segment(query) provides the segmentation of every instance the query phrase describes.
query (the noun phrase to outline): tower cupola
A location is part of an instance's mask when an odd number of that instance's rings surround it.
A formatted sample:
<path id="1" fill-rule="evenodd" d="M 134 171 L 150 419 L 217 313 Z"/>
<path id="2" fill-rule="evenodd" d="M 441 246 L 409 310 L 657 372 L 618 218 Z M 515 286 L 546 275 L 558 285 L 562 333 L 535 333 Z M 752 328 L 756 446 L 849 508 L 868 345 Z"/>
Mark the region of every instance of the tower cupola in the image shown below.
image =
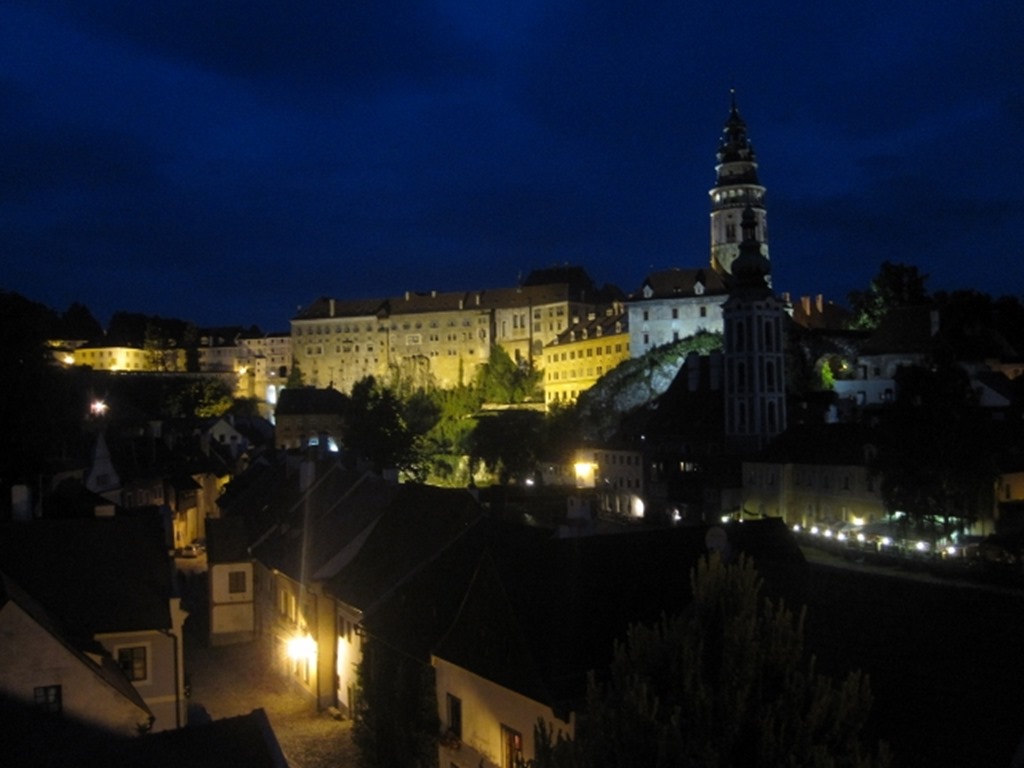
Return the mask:
<path id="1" fill-rule="evenodd" d="M 754 236 L 763 257 L 768 260 L 767 228 L 765 200 L 765 188 L 760 185 L 755 152 L 747 134 L 747 126 L 740 114 L 733 91 L 730 112 L 724 124 L 716 158 L 716 185 L 709 192 L 711 200 L 711 267 L 723 275 L 732 274 L 732 264 L 740 254 L 742 216 L 745 209 L 750 208 L 755 215 Z"/>

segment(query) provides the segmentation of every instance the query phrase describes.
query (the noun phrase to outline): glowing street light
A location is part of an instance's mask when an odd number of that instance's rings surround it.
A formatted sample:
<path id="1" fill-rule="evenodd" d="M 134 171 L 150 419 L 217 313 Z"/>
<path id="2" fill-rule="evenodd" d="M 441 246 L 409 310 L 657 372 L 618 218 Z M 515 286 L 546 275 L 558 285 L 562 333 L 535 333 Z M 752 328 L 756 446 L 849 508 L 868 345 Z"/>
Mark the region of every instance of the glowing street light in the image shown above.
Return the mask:
<path id="1" fill-rule="evenodd" d="M 287 643 L 286 650 L 288 657 L 295 661 L 311 660 L 317 655 L 317 645 L 315 641 L 308 633 L 304 635 L 292 637 Z"/>
<path id="2" fill-rule="evenodd" d="M 109 408 L 105 401 L 98 399 L 92 401 L 90 405 L 90 414 L 96 417 L 102 417 L 108 412 Z"/>

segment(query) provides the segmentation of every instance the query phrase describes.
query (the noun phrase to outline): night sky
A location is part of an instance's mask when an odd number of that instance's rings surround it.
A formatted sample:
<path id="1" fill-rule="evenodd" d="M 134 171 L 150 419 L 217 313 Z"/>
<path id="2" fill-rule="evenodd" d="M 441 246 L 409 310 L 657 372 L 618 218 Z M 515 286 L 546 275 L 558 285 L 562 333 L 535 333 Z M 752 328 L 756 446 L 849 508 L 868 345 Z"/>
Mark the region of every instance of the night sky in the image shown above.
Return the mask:
<path id="1" fill-rule="evenodd" d="M 766 185 L 774 286 L 795 295 L 820 293 L 842 303 L 851 289 L 864 288 L 883 260 L 915 265 L 929 276 L 929 289 L 974 288 L 996 295 L 1024 293 L 1024 2 L 951 0 L 734 3 L 524 0 L 500 3 L 373 0 L 309 3 L 226 0 L 6 0 L 0 17 L 0 286 L 60 310 L 83 301 L 104 325 L 117 309 L 216 324 L 258 324 L 265 330 L 285 330 L 296 309 L 321 295 L 349 298 L 510 286 L 534 267 L 582 264 L 596 281 L 634 291 L 651 269 L 706 266 L 709 247 L 709 200 L 718 140 L 734 88 Z"/>

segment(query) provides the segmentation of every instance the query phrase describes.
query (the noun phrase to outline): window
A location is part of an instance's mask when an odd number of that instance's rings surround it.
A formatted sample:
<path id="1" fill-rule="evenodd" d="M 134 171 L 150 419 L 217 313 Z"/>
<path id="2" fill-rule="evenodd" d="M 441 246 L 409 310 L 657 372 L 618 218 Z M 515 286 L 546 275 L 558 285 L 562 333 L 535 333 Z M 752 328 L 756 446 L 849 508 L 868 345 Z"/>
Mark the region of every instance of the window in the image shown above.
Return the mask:
<path id="1" fill-rule="evenodd" d="M 502 723 L 501 728 L 502 754 L 502 760 L 501 764 L 502 768 L 516 768 L 523 763 L 522 751 L 523 747 L 521 734 Z"/>
<path id="2" fill-rule="evenodd" d="M 245 571 L 231 571 L 228 575 L 228 590 L 230 594 L 246 593 L 247 589 L 247 581 Z"/>
<path id="3" fill-rule="evenodd" d="M 448 731 L 457 738 L 462 739 L 462 708 L 461 699 L 449 693 L 447 695 L 447 723 Z"/>
<path id="4" fill-rule="evenodd" d="M 117 651 L 117 660 L 128 679 L 134 682 L 148 680 L 147 646 L 120 647 Z"/>
<path id="5" fill-rule="evenodd" d="M 37 709 L 43 712 L 54 714 L 59 714 L 62 710 L 62 691 L 60 685 L 48 685 L 50 686 L 34 687 L 34 702 Z"/>

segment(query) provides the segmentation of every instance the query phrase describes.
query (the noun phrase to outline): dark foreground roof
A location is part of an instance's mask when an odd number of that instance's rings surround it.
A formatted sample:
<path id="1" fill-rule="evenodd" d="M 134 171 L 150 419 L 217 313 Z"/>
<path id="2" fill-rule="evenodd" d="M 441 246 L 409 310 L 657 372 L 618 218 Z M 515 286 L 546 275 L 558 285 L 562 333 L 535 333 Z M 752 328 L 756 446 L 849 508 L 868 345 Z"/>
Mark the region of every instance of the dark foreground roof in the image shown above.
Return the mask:
<path id="1" fill-rule="evenodd" d="M 287 763 L 264 710 L 256 709 L 249 714 L 132 738 L 113 737 L 70 720 L 45 716 L 25 707 L 0 700 L 0 710 L 5 738 L 0 741 L 0 765 L 42 768 L 73 766 L 106 766 L 112 768 L 143 766 L 150 768 L 234 768 L 239 765 L 248 768 L 287 768 Z"/>
<path id="2" fill-rule="evenodd" d="M 166 547 L 162 520 L 156 517 L 43 520 L 8 523 L 0 526 L 0 567 L 26 592 L 57 617 L 73 632 L 92 636 L 99 633 L 172 628 L 169 600 L 172 595 L 172 563 Z"/>

